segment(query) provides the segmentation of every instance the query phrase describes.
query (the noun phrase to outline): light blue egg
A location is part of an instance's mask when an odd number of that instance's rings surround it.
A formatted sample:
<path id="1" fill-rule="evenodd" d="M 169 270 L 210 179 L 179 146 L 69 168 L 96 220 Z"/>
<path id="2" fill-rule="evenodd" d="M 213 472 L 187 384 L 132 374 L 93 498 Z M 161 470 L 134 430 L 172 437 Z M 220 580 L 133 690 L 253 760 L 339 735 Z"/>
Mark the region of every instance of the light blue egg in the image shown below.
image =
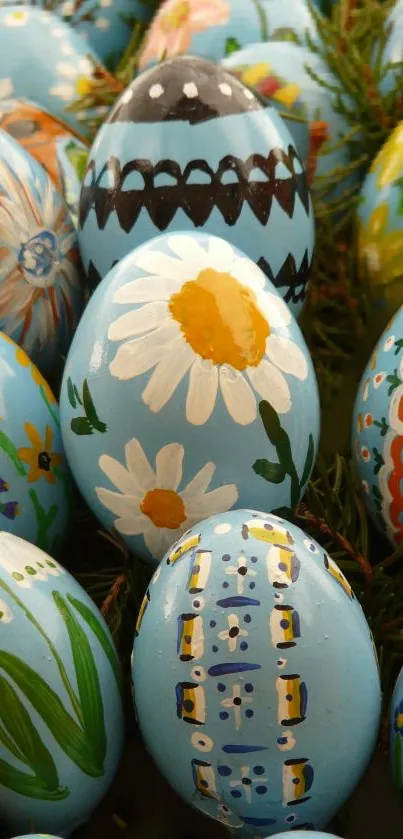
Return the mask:
<path id="1" fill-rule="evenodd" d="M 108 529 L 115 527 L 132 551 L 145 558 L 160 560 L 168 546 L 191 524 L 211 514 L 249 503 L 274 509 L 296 505 L 312 469 L 319 435 L 319 402 L 315 375 L 307 348 L 295 319 L 265 275 L 240 251 L 223 240 L 203 233 L 163 234 L 134 251 L 119 263 L 98 287 L 84 312 L 67 358 L 61 392 L 61 422 L 66 453 L 77 484 L 93 511 Z"/>
<path id="2" fill-rule="evenodd" d="M 190 804 L 232 828 L 243 839 L 308 828 L 324 828 L 350 795 L 366 767 L 377 739 L 381 699 L 378 668 L 371 633 L 360 606 L 342 572 L 321 547 L 298 528 L 283 519 L 252 510 L 237 509 L 196 524 L 168 551 L 151 581 L 140 610 L 133 652 L 132 669 L 135 705 L 140 728 L 150 754 L 174 789 Z"/>
<path id="3" fill-rule="evenodd" d="M 1 664 L 0 687 L 2 722 L 0 742 L 0 807 L 2 818 L 14 830 L 22 833 L 27 830 L 47 831 L 66 836 L 85 823 L 110 786 L 121 754 L 123 741 L 123 721 L 120 672 L 117 654 L 109 631 L 100 613 L 84 590 L 68 572 L 42 551 L 12 534 L 0 532 L 0 580 Z"/>
<path id="4" fill-rule="evenodd" d="M 401 545 L 403 533 L 402 457 L 403 437 L 403 309 L 401 306 L 383 333 L 370 359 L 362 377 L 355 402 L 352 431 L 352 445 L 356 468 L 361 483 L 364 499 L 371 517 L 394 546 Z"/>
<path id="5" fill-rule="evenodd" d="M 403 745 L 402 741 L 403 735 L 403 668 L 402 668 L 397 679 L 390 704 L 389 715 L 389 754 L 393 778 L 396 787 L 401 795 L 403 788 Z"/>
<path id="6" fill-rule="evenodd" d="M 48 372 L 60 364 L 60 355 L 66 353 L 84 305 L 84 278 L 80 268 L 77 236 L 64 201 L 42 166 L 11 137 L 0 128 L 0 329 L 20 344 L 43 372 Z"/>
<path id="7" fill-rule="evenodd" d="M 79 238 L 81 253 L 91 284 L 95 285 L 118 260 L 159 233 L 198 229 L 222 237 L 234 246 L 239 247 L 262 268 L 296 314 L 300 312 L 305 297 L 314 247 L 314 217 L 305 175 L 290 134 L 275 109 L 264 108 L 251 91 L 219 67 L 203 59 L 181 57 L 166 62 L 141 75 L 125 91 L 97 136 L 91 152 L 81 194 Z"/>
<path id="8" fill-rule="evenodd" d="M 339 839 L 332 834 L 309 830 L 309 828 L 304 828 L 300 830 L 293 831 L 293 835 L 292 839 L 309 839 L 310 836 L 313 839 Z M 284 833 L 280 833 L 270 838 L 273 839 L 279 839 L 279 837 L 284 836 Z M 268 839 L 268 837 L 265 838 Z"/>
<path id="9" fill-rule="evenodd" d="M 43 837 L 46 837 L 46 839 L 60 839 L 60 837 L 54 837 L 48 834 L 26 834 L 22 836 L 17 836 L 12 839 L 43 839 Z"/>
<path id="10" fill-rule="evenodd" d="M 57 554 L 69 523 L 71 482 L 61 443 L 58 405 L 48 385 L 38 370 L 20 348 L 4 334 L 0 334 L 0 530 L 7 530 L 39 546 L 53 555 Z"/>
<path id="11" fill-rule="evenodd" d="M 213 61 L 220 61 L 227 55 L 252 43 L 273 38 L 295 39 L 304 42 L 308 33 L 314 42 L 319 40 L 314 19 L 305 0 L 262 0 L 197 0 L 165 0 L 159 7 L 151 23 L 143 43 L 139 58 L 139 70 L 142 70 L 162 60 L 186 53 Z"/>
<path id="12" fill-rule="evenodd" d="M 234 72 L 245 84 L 251 84 L 256 87 L 257 92 L 273 102 L 280 111 L 283 104 L 289 107 L 294 113 L 307 119 L 311 125 L 312 144 L 314 147 L 315 133 L 319 123 L 324 123 L 323 139 L 326 143 L 319 144 L 310 162 L 310 178 L 328 175 L 337 167 L 344 167 L 350 162 L 347 145 L 335 150 L 334 146 L 350 131 L 346 120 L 334 109 L 331 92 L 312 79 L 307 70 L 308 66 L 319 78 L 336 87 L 336 80 L 323 60 L 307 48 L 292 43 L 270 42 L 251 44 L 241 51 L 234 53 L 222 62 L 222 66 L 230 72 Z M 356 178 L 349 176 L 332 193 L 333 197 L 354 184 Z"/>
<path id="13" fill-rule="evenodd" d="M 403 58 L 403 4 L 402 0 L 397 0 L 390 11 L 385 23 L 386 29 L 390 30 L 385 44 L 382 56 L 382 63 L 385 68 L 390 65 L 380 81 L 379 87 L 381 92 L 385 94 L 391 91 L 395 86 L 397 81 L 401 75 L 401 67 L 394 68 L 393 65 L 402 62 Z M 374 50 L 373 61 L 377 60 L 378 52 Z"/>
<path id="14" fill-rule="evenodd" d="M 25 97 L 35 101 L 54 115 L 61 118 L 76 130 L 84 132 L 86 127 L 76 114 L 67 109 L 88 93 L 95 77 L 94 62 L 100 64 L 99 58 L 84 40 L 72 28 L 53 13 L 27 5 L 0 6 L 0 98 Z M 82 112 L 82 116 L 96 116 L 97 110 Z"/>

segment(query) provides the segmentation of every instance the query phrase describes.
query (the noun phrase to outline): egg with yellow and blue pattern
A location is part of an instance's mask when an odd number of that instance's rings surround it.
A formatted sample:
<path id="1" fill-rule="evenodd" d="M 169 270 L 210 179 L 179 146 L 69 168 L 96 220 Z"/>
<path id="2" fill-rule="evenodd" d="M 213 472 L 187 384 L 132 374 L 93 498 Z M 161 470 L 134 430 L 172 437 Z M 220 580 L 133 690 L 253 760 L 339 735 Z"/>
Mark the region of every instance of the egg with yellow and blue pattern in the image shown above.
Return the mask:
<path id="1" fill-rule="evenodd" d="M 237 509 L 205 520 L 190 528 L 166 554 L 149 585 L 138 618 L 132 660 L 133 685 L 137 717 L 147 749 L 172 787 L 190 804 L 234 830 L 242 839 L 326 826 L 351 793 L 366 768 L 375 744 L 380 718 L 381 696 L 377 660 L 369 627 L 347 579 L 325 550 L 297 527 L 279 517 L 247 509 Z"/>

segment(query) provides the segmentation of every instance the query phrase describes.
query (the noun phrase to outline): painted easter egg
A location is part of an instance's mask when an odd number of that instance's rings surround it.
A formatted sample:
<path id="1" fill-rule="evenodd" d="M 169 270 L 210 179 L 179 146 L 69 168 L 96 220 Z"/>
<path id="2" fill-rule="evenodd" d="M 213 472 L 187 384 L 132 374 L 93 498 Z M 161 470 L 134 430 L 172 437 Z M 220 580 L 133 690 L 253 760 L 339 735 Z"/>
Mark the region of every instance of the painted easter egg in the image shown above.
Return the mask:
<path id="1" fill-rule="evenodd" d="M 62 119 L 76 131 L 85 132 L 85 126 L 76 113 L 67 110 L 91 91 L 93 84 L 101 70 L 99 59 L 82 38 L 69 25 L 52 13 L 35 7 L 14 5 L 0 7 L 0 99 L 23 96 L 36 102 L 55 116 Z M 80 112 L 83 117 L 95 116 L 97 112 L 93 109 Z"/>
<path id="2" fill-rule="evenodd" d="M 20 344 L 43 371 L 49 371 L 59 362 L 61 354 L 66 353 L 84 304 L 84 280 L 80 265 L 77 237 L 64 201 L 42 166 L 10 136 L 0 128 L 0 329 Z"/>
<path id="3" fill-rule="evenodd" d="M 0 332 L 0 461 L 0 530 L 7 530 L 39 546 L 53 555 L 57 554 L 69 523 L 71 482 L 62 447 L 58 406 L 48 384 L 23 350 L 5 335 Z"/>
<path id="4" fill-rule="evenodd" d="M 110 786 L 121 754 L 123 739 L 123 720 L 119 663 L 110 633 L 99 611 L 83 589 L 69 573 L 46 553 L 12 534 L 0 532 L 0 575 L 1 669 L 0 682 L 2 733 L 0 744 L 0 807 L 3 819 L 16 831 L 47 830 L 66 836 L 85 823 Z"/>
<path id="5" fill-rule="evenodd" d="M 373 299 L 378 305 L 378 310 L 386 322 L 396 311 L 403 301 L 403 192 L 402 187 L 403 165 L 403 122 L 401 122 L 390 135 L 388 139 L 374 160 L 361 190 L 361 198 L 358 209 L 358 259 L 362 278 L 368 282 L 368 287 Z"/>
<path id="6" fill-rule="evenodd" d="M 402 423 L 403 407 L 403 309 L 401 306 L 382 335 L 364 372 L 357 394 L 354 411 L 352 435 L 352 445 L 356 467 L 369 513 L 375 522 L 394 546 L 400 545 L 403 537 L 403 468 L 402 464 L 403 428 Z"/>
<path id="7" fill-rule="evenodd" d="M 0 100 L 0 128 L 16 140 L 45 168 L 59 192 L 63 195 L 73 221 L 77 224 L 77 212 L 82 178 L 84 174 L 89 149 L 84 139 L 65 124 L 36 104 L 23 99 Z"/>
<path id="8" fill-rule="evenodd" d="M 134 695 L 139 725 L 148 750 L 169 783 L 190 804 L 230 827 L 239 829 L 242 839 L 326 826 L 350 794 L 363 773 L 376 741 L 380 715 L 380 688 L 377 661 L 368 624 L 346 578 L 325 551 L 298 528 L 278 517 L 245 508 L 214 516 L 193 526 L 168 552 L 151 580 L 138 617 L 132 663 Z M 150 696 L 159 696 L 159 703 L 150 702 Z"/>
<path id="9" fill-rule="evenodd" d="M 379 84 L 380 91 L 385 94 L 393 90 L 397 82 L 400 81 L 401 73 L 401 63 L 403 59 L 403 4 L 402 0 L 397 0 L 392 7 L 385 22 L 385 30 L 387 34 L 383 49 L 382 58 L 382 64 L 385 71 L 382 75 Z M 378 60 L 378 50 L 374 50 L 373 59 L 374 65 Z"/>
<path id="10" fill-rule="evenodd" d="M 227 241 L 201 233 L 164 234 L 144 244 L 121 261 L 98 287 L 84 312 L 67 358 L 61 392 L 61 422 L 66 453 L 78 487 L 104 526 L 117 529 L 131 550 L 147 559 L 160 560 L 168 546 L 189 526 L 211 514 L 249 503 L 272 508 L 293 507 L 299 500 L 312 468 L 319 434 L 319 407 L 316 379 L 308 350 L 295 319 L 262 271 Z"/>
<path id="11" fill-rule="evenodd" d="M 401 794 L 403 791 L 403 694 L 403 668 L 402 668 L 396 682 L 391 700 L 389 714 L 389 753 L 393 778 L 396 786 Z"/>
<path id="12" fill-rule="evenodd" d="M 120 259 L 136 247 L 159 233 L 199 229 L 225 239 L 231 244 L 241 248 L 256 262 L 278 289 L 295 314 L 302 308 L 311 266 L 314 241 L 314 217 L 305 175 L 290 134 L 275 109 L 264 108 L 251 91 L 218 66 L 199 58 L 180 57 L 166 62 L 141 75 L 127 88 L 98 134 L 91 152 L 81 194 L 79 238 L 81 252 L 90 283 L 95 284 Z"/>
<path id="13" fill-rule="evenodd" d="M 307 32 L 314 41 L 318 39 L 316 27 L 313 17 L 305 0 L 287 0 L 287 4 L 280 0 L 207 0 L 166 0 L 160 4 L 146 34 L 139 58 L 139 69 L 141 70 L 164 59 L 187 53 L 214 61 L 219 61 L 229 54 L 251 43 L 266 41 L 270 38 L 298 40 L 305 39 Z"/>
<path id="14" fill-rule="evenodd" d="M 252 87 L 268 100 L 273 102 L 281 112 L 282 105 L 293 111 L 296 116 L 309 120 L 310 138 L 308 160 L 308 178 L 311 183 L 314 176 L 328 174 L 338 166 L 346 166 L 349 160 L 347 145 L 336 150 L 333 146 L 347 134 L 349 126 L 342 116 L 335 111 L 330 91 L 312 79 L 307 70 L 307 66 L 320 78 L 335 86 L 336 80 L 323 60 L 305 47 L 292 43 L 269 42 L 251 44 L 244 49 L 229 56 L 222 62 L 222 66 L 247 85 Z M 347 181 L 342 188 L 350 185 Z"/>
<path id="15" fill-rule="evenodd" d="M 339 838 L 331 834 L 318 831 L 309 830 L 309 826 L 305 826 L 303 825 L 301 830 L 293 831 L 293 835 L 292 839 L 309 839 L 310 836 L 313 839 L 337 839 Z M 284 836 L 284 833 L 280 833 L 270 838 L 273 839 L 279 839 L 280 836 Z"/>

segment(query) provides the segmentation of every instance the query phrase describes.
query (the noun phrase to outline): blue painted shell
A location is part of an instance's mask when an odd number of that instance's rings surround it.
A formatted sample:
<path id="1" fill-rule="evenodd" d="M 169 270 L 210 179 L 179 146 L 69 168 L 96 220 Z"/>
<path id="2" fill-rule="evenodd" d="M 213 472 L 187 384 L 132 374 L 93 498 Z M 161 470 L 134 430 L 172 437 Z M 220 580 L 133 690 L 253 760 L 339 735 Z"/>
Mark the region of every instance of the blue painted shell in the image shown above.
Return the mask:
<path id="1" fill-rule="evenodd" d="M 90 92 L 95 77 L 94 63 L 100 64 L 99 58 L 84 40 L 66 23 L 51 12 L 27 5 L 0 5 L 0 99 L 23 96 L 34 101 L 68 123 L 75 130 L 84 131 L 83 124 L 74 113 L 66 109 Z M 85 116 L 98 115 L 94 110 L 83 112 Z"/>
<path id="2" fill-rule="evenodd" d="M 379 87 L 382 93 L 385 94 L 392 90 L 400 78 L 401 70 L 401 66 L 393 67 L 394 64 L 399 65 L 403 59 L 403 4 L 402 0 L 397 0 L 393 5 L 385 22 L 385 31 L 388 30 L 388 36 L 385 43 L 382 58 L 382 64 L 386 71 L 381 79 Z M 374 50 L 373 61 L 377 61 L 377 51 Z"/>
<path id="3" fill-rule="evenodd" d="M 0 808 L 3 818 L 12 829 L 21 832 L 34 829 L 41 833 L 48 831 L 65 836 L 86 822 L 111 783 L 121 754 L 123 739 L 123 721 L 120 674 L 117 654 L 107 626 L 91 599 L 71 575 L 43 551 L 11 534 L 0 532 L 0 585 L 1 663 L 0 686 L 2 721 L 0 736 Z"/>
<path id="4" fill-rule="evenodd" d="M 0 334 L 0 530 L 7 530 L 48 551 L 52 556 L 57 555 L 69 524 L 71 481 L 62 447 L 58 406 L 49 386 L 24 352 L 4 334 Z"/>
<path id="5" fill-rule="evenodd" d="M 61 392 L 61 423 L 66 454 L 76 482 L 91 508 L 108 529 L 116 528 L 133 552 L 158 562 L 166 550 L 184 530 L 197 521 L 237 505 L 265 505 L 272 510 L 297 504 L 312 470 L 318 441 L 320 418 L 316 378 L 306 344 L 291 312 L 260 269 L 227 241 L 201 233 L 165 234 L 148 242 L 124 258 L 98 286 L 81 319 L 66 361 Z"/>
<path id="6" fill-rule="evenodd" d="M 221 237 L 242 250 L 262 268 L 296 314 L 301 310 L 309 277 L 314 243 L 314 219 L 306 178 L 291 136 L 275 109 L 264 108 L 251 91 L 219 67 L 202 59 L 182 57 L 164 63 L 138 77 L 125 91 L 99 133 L 91 152 L 81 194 L 79 241 L 84 264 L 92 283 L 96 284 L 119 259 L 157 234 L 166 231 L 201 230 Z"/>
<path id="7" fill-rule="evenodd" d="M 368 624 L 347 580 L 326 552 L 299 529 L 283 519 L 255 511 L 238 509 L 206 520 L 194 526 L 168 551 L 151 581 L 139 613 L 132 662 L 134 694 L 138 721 L 148 750 L 167 780 L 186 801 L 229 827 L 239 828 L 241 838 L 264 836 L 305 828 L 324 827 L 347 799 L 365 769 L 376 740 L 380 715 L 380 687 L 376 655 Z"/>
<path id="8" fill-rule="evenodd" d="M 402 452 L 403 438 L 402 426 L 403 406 L 403 307 L 400 307 L 380 338 L 363 374 L 357 394 L 354 410 L 352 429 L 352 447 L 356 468 L 367 508 L 373 520 L 394 546 L 401 545 L 403 534 Z"/>
<path id="9" fill-rule="evenodd" d="M 403 792 L 403 668 L 402 668 L 396 681 L 390 705 L 389 716 L 389 753 L 390 761 L 394 782 L 400 794 Z"/>

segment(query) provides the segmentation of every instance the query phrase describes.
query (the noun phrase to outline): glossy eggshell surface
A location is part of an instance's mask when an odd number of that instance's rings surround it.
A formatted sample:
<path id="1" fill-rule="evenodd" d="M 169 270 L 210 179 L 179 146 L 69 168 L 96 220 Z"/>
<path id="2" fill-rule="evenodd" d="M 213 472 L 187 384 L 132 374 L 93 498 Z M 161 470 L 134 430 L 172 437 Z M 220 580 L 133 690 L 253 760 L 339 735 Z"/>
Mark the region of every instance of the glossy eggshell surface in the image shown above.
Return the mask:
<path id="1" fill-rule="evenodd" d="M 385 31 L 388 31 L 388 36 L 385 43 L 382 58 L 383 67 L 387 69 L 380 82 L 380 89 L 383 94 L 390 92 L 395 87 L 396 83 L 400 78 L 401 70 L 399 66 L 393 67 L 403 61 L 403 4 L 402 0 L 398 0 L 393 5 L 385 22 Z M 374 50 L 373 61 L 377 60 L 377 51 Z"/>
<path id="2" fill-rule="evenodd" d="M 141 70 L 164 59 L 187 53 L 214 61 L 220 61 L 229 53 L 255 42 L 271 39 L 303 39 L 308 33 L 315 42 L 318 38 L 315 22 L 306 2 L 302 0 L 260 0 L 258 4 L 252 0 L 184 0 L 165 0 L 160 6 L 150 25 L 145 37 L 139 59 L 139 69 Z"/>
<path id="3" fill-rule="evenodd" d="M 401 186 L 401 179 L 403 175 L 403 122 L 401 122 L 391 134 L 373 161 L 361 191 L 361 199 L 358 206 L 359 225 L 358 232 L 358 258 L 362 277 L 368 281 L 371 293 L 383 316 L 392 316 L 403 301 L 403 208 Z"/>
<path id="4" fill-rule="evenodd" d="M 22 346 L 44 373 L 59 365 L 61 354 L 66 353 L 84 305 L 84 279 L 80 264 L 77 236 L 64 201 L 42 166 L 10 136 L 0 128 L 0 329 Z"/>
<path id="5" fill-rule="evenodd" d="M 25 97 L 37 102 L 55 116 L 64 120 L 75 130 L 83 131 L 83 124 L 76 115 L 67 109 L 90 91 L 94 78 L 94 61 L 99 64 L 99 59 L 80 35 L 53 13 L 29 6 L 0 6 L 0 98 Z"/>
<path id="6" fill-rule="evenodd" d="M 308 119 L 310 126 L 310 160 L 311 176 L 328 174 L 337 166 L 346 166 L 349 160 L 346 146 L 332 151 L 330 147 L 338 142 L 345 136 L 349 129 L 347 122 L 333 109 L 331 93 L 313 80 L 306 69 L 307 66 L 320 78 L 331 84 L 336 85 L 336 80 L 323 60 L 307 48 L 293 43 L 268 42 L 251 44 L 222 61 L 222 66 L 230 72 L 235 73 L 239 79 L 278 106 L 284 105 L 298 116 Z M 324 150 L 324 142 L 328 142 L 329 153 Z"/>
<path id="7" fill-rule="evenodd" d="M 32 828 L 65 836 L 86 822 L 112 781 L 122 749 L 123 729 L 119 663 L 109 630 L 93 602 L 73 577 L 45 553 L 29 543 L 3 532 L 0 536 L 1 659 L 2 735 L 0 745 L 2 772 L 0 779 L 0 807 L 3 819 L 15 830 L 23 832 Z M 22 753 L 21 760 L 16 758 L 15 751 Z"/>
<path id="8" fill-rule="evenodd" d="M 160 559 L 167 548 L 189 525 L 208 516 L 242 504 L 267 505 L 271 510 L 297 503 L 313 466 L 319 433 L 319 404 L 316 380 L 310 356 L 296 321 L 265 275 L 243 254 L 223 240 L 203 234 L 166 234 L 150 241 L 122 260 L 97 288 L 82 317 L 66 362 L 61 394 L 62 431 L 67 457 L 81 492 L 105 527 L 116 528 L 132 551 L 144 557 Z"/>
<path id="9" fill-rule="evenodd" d="M 352 433 L 352 446 L 357 471 L 368 510 L 375 522 L 395 546 L 400 545 L 403 535 L 402 455 L 403 433 L 403 307 L 400 308 L 382 335 L 364 371 L 357 394 L 354 410 Z"/>
<path id="10" fill-rule="evenodd" d="M 210 816 L 238 829 L 242 837 L 267 836 L 300 828 L 324 827 L 347 799 L 365 769 L 377 737 L 380 713 L 380 682 L 372 638 L 363 613 L 346 579 L 321 547 L 285 520 L 255 511 L 238 509 L 196 524 L 166 555 L 150 583 L 141 609 L 134 644 L 132 671 L 137 716 L 148 750 L 169 782 L 188 802 Z"/>
<path id="11" fill-rule="evenodd" d="M 55 555 L 66 532 L 69 520 L 71 482 L 61 442 L 58 406 L 52 392 L 37 368 L 32 364 L 26 354 L 2 333 L 0 333 L 0 446 L 1 457 L 0 478 L 0 529 L 10 531 Z"/>
<path id="12" fill-rule="evenodd" d="M 249 90 L 222 69 L 202 59 L 182 57 L 168 61 L 138 77 L 123 94 L 99 133 L 91 152 L 81 195 L 79 241 L 85 267 L 91 282 L 99 281 L 115 263 L 133 249 L 159 233 L 198 229 L 219 236 L 241 249 L 260 266 L 274 283 L 296 315 L 302 307 L 309 276 L 314 244 L 314 223 L 312 206 L 305 176 L 290 134 L 275 109 L 265 109 Z"/>
<path id="13" fill-rule="evenodd" d="M 319 831 L 304 830 L 298 831 L 300 830 L 293 831 L 292 839 L 309 839 L 310 836 L 313 839 L 339 839 L 332 834 L 326 833 Z M 271 837 L 271 839 L 279 839 L 280 836 L 284 836 L 284 832 Z"/>
<path id="14" fill-rule="evenodd" d="M 403 667 L 397 679 L 390 704 L 389 717 L 389 754 L 393 778 L 397 789 L 401 793 L 403 789 L 403 695 Z"/>

